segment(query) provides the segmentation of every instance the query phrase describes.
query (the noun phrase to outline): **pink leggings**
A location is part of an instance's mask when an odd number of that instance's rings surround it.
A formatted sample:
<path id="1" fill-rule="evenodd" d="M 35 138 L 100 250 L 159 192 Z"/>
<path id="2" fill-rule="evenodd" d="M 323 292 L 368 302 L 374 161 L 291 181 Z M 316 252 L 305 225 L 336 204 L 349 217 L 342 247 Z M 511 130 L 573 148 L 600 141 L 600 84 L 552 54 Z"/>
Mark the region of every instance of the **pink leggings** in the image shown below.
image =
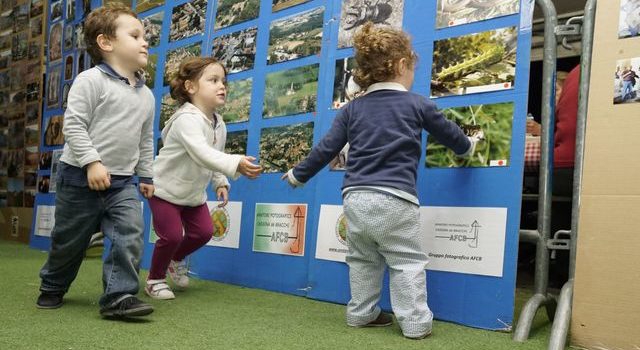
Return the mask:
<path id="1" fill-rule="evenodd" d="M 165 279 L 166 271 L 171 260 L 180 261 L 190 254 L 206 244 L 211 238 L 214 230 L 206 203 L 196 207 L 192 207 L 176 205 L 155 196 L 148 200 L 153 217 L 153 225 L 158 238 L 156 242 L 152 257 L 149 279 Z"/>

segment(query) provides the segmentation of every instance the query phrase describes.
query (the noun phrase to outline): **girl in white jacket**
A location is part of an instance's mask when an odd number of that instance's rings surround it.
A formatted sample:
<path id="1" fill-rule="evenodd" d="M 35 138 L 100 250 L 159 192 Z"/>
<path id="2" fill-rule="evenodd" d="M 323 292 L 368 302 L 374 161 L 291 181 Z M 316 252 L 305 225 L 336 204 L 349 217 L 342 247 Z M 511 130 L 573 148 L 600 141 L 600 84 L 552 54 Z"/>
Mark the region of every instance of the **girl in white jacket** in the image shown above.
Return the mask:
<path id="1" fill-rule="evenodd" d="M 183 61 L 171 83 L 171 96 L 183 104 L 167 122 L 162 132 L 163 146 L 154 162 L 153 168 L 155 192 L 149 203 L 153 216 L 153 225 L 158 238 L 155 244 L 149 276 L 145 288 L 146 294 L 155 299 L 174 299 L 175 295 L 166 282 L 166 272 L 177 287 L 185 288 L 188 284 L 187 269 L 184 258 L 207 243 L 210 239 L 214 230 L 206 202 L 207 198 L 206 189 L 210 181 L 223 207 L 228 201 L 229 182 L 226 177 L 238 178 L 241 174 L 253 179 L 259 176 L 261 167 L 253 163 L 254 157 L 239 155 L 230 155 L 223 152 L 226 140 L 226 127 L 221 116 L 215 113 L 216 109 L 224 105 L 226 96 L 226 70 L 215 58 L 194 57 Z"/>

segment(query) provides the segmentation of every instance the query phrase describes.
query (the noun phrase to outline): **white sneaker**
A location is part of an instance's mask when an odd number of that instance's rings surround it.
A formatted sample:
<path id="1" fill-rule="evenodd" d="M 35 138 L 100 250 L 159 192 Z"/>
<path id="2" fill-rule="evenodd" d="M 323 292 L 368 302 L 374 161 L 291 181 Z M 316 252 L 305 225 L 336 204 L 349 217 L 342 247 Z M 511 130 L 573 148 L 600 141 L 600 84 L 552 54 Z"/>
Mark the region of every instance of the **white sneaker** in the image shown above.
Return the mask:
<path id="1" fill-rule="evenodd" d="M 150 297 L 154 299 L 161 300 L 170 300 L 175 298 L 174 294 L 164 279 L 159 279 L 155 280 L 147 280 L 146 285 L 144 289 L 146 294 Z"/>
<path id="2" fill-rule="evenodd" d="M 185 260 L 181 261 L 174 261 L 172 260 L 169 265 L 167 272 L 169 277 L 174 284 L 180 288 L 184 288 L 188 287 L 189 282 L 188 273 L 188 268 Z"/>

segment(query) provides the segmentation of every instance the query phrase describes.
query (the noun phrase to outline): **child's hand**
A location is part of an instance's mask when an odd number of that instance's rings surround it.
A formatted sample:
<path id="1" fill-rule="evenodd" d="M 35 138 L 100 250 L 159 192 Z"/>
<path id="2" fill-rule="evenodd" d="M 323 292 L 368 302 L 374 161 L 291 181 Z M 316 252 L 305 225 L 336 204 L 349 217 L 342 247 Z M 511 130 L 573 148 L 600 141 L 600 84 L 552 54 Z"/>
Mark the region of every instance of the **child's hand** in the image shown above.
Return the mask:
<path id="1" fill-rule="evenodd" d="M 154 193 L 155 188 L 153 184 L 140 183 L 139 185 L 139 189 L 143 196 L 144 197 L 148 199 L 152 197 Z"/>
<path id="2" fill-rule="evenodd" d="M 239 163 L 236 171 L 250 179 L 254 179 L 258 177 L 262 170 L 261 166 L 251 163 L 257 159 L 251 156 L 244 156 L 242 160 Z"/>
<path id="3" fill-rule="evenodd" d="M 303 183 L 301 183 L 295 179 L 292 173 L 292 169 L 282 175 L 281 180 L 289 182 L 287 183 L 294 188 L 295 188 L 299 187 L 303 185 Z"/>
<path id="4" fill-rule="evenodd" d="M 110 179 L 110 175 L 107 170 L 107 168 L 99 161 L 95 161 L 97 162 L 90 163 L 87 168 L 87 177 L 89 188 L 96 191 L 103 191 L 107 189 L 111 186 Z"/>
<path id="5" fill-rule="evenodd" d="M 228 204 L 228 188 L 225 186 L 221 186 L 216 189 L 217 197 L 218 201 L 222 201 L 223 202 L 217 206 L 221 208 L 224 207 Z"/>
<path id="6" fill-rule="evenodd" d="M 469 137 L 469 138 L 471 142 L 478 143 L 479 141 L 483 141 L 485 139 L 483 130 L 479 130 L 478 132 L 474 133 L 475 134 Z"/>

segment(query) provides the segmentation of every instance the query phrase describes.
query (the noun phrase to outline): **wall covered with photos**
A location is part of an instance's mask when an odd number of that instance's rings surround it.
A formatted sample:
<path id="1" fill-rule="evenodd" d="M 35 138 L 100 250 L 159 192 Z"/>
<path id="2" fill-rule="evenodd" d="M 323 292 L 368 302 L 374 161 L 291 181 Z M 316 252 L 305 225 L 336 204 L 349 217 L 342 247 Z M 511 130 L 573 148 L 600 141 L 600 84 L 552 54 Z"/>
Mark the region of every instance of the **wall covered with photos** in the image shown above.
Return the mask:
<path id="1" fill-rule="evenodd" d="M 38 150 L 40 135 L 40 119 L 42 100 L 43 34 L 45 11 L 45 0 L 2 0 L 0 6 L 0 207 L 33 207 L 37 189 L 37 170 L 41 161 Z"/>
<path id="2" fill-rule="evenodd" d="M 190 270 L 204 278 L 338 302 L 349 300 L 348 281 L 344 257 L 346 250 L 340 191 L 349 146 L 303 189 L 293 190 L 280 180 L 281 174 L 305 157 L 330 126 L 340 108 L 358 95 L 353 89 L 353 34 L 367 21 L 402 28 L 410 33 L 419 58 L 413 91 L 433 98 L 449 120 L 458 123 L 469 136 L 482 131 L 485 138 L 470 159 L 459 159 L 430 137 L 424 137 L 418 187 L 426 225 L 442 225 L 432 216 L 448 208 L 440 218 L 453 227 L 473 225 L 474 234 L 462 243 L 430 237 L 435 248 L 452 253 L 428 252 L 432 259 L 428 279 L 430 302 L 436 317 L 485 328 L 504 329 L 512 322 L 524 138 L 532 12 L 533 0 L 373 0 L 116 0 L 133 8 L 145 26 L 150 55 L 146 71 L 147 83 L 156 98 L 156 148 L 161 149 L 160 130 L 178 106 L 169 94 L 169 77 L 186 57 L 203 55 L 216 57 L 228 68 L 228 102 L 220 112 L 228 125 L 227 152 L 256 156 L 265 173 L 256 181 L 241 179 L 232 183 L 229 205 L 221 210 L 210 193 L 211 216 L 216 229 L 209 245 L 192 256 Z M 83 19 L 90 9 L 103 5 L 101 0 L 59 0 L 51 2 L 52 14 L 47 22 L 48 39 L 46 97 L 42 123 L 42 156 L 52 162 L 38 172 L 41 191 L 37 194 L 31 245 L 45 249 L 54 221 L 55 175 L 63 139 L 61 133 L 66 95 L 75 76 L 92 65 L 83 43 Z M 146 242 L 143 265 L 148 265 L 155 238 L 148 208 L 145 204 Z M 453 298 L 480 305 L 474 312 L 448 307 Z M 449 260 L 448 256 L 474 258 Z"/>

